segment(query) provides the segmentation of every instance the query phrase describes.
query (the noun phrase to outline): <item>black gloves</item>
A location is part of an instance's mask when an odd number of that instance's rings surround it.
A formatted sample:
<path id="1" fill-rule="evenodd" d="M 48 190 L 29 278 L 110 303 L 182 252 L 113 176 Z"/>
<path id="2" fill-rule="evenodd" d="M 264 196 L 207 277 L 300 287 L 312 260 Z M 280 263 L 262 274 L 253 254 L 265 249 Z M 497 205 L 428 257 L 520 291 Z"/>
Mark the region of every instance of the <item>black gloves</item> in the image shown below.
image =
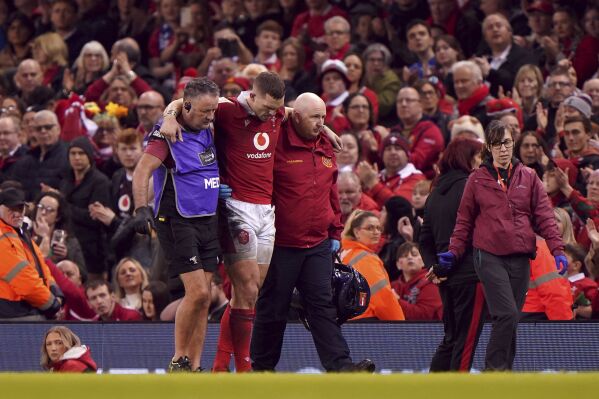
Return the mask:
<path id="1" fill-rule="evenodd" d="M 149 206 L 143 206 L 145 207 L 140 207 L 135 210 L 135 215 L 133 221 L 133 225 L 136 232 L 140 234 L 150 234 L 155 228 L 153 211 Z"/>

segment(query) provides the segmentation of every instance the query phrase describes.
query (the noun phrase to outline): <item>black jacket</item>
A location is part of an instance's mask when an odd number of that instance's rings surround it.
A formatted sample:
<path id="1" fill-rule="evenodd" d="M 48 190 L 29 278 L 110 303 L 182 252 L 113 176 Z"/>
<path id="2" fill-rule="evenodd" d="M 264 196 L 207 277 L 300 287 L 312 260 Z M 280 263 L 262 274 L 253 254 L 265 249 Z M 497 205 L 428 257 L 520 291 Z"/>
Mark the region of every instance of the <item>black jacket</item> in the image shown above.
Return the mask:
<path id="1" fill-rule="evenodd" d="M 15 153 L 7 157 L 3 160 L 0 160 L 0 181 L 7 179 L 12 173 L 12 171 L 16 163 L 22 158 L 27 155 L 28 151 L 29 151 L 28 147 L 24 145 L 20 145 L 15 152 Z"/>
<path id="2" fill-rule="evenodd" d="M 490 88 L 492 96 L 497 97 L 499 86 L 503 87 L 505 93 L 512 90 L 515 77 L 519 69 L 526 64 L 537 64 L 537 59 L 535 59 L 533 52 L 525 49 L 513 43 L 512 46 L 508 54 L 505 62 L 497 70 L 491 69 L 487 77 L 487 81 L 492 84 Z"/>
<path id="3" fill-rule="evenodd" d="M 71 147 L 75 146 L 84 149 L 93 164 L 79 184 L 75 183 L 74 172 L 70 170 L 67 177 L 63 179 L 60 185 L 60 190 L 70 205 L 70 209 L 73 232 L 79 241 L 83 252 L 88 271 L 92 273 L 102 273 L 105 269 L 105 237 L 103 224 L 98 221 L 92 220 L 89 213 L 88 206 L 97 201 L 108 207 L 110 203 L 110 183 L 107 177 L 97 170 L 93 163 L 93 155 L 90 142 L 84 137 L 80 137 L 71 142 Z"/>
<path id="4" fill-rule="evenodd" d="M 438 263 L 437 254 L 448 250 L 449 242 L 454 229 L 458 210 L 462 196 L 469 174 L 459 170 L 452 170 L 439 177 L 435 186 L 426 201 L 424 211 L 424 218 L 420 233 L 419 242 L 421 254 L 426 268 Z M 450 285 L 456 285 L 464 283 L 470 283 L 478 281 L 474 268 L 471 248 L 456 266 L 445 284 Z"/>
<path id="5" fill-rule="evenodd" d="M 13 167 L 11 174 L 11 178 L 20 182 L 27 193 L 28 199 L 34 199 L 40 192 L 40 183 L 43 183 L 54 188 L 58 188 L 63 177 L 68 169 L 68 155 L 67 146 L 63 141 L 59 141 L 49 148 L 43 160 L 40 160 L 41 149 L 37 148 L 30 150 L 28 154 L 19 159 Z"/>

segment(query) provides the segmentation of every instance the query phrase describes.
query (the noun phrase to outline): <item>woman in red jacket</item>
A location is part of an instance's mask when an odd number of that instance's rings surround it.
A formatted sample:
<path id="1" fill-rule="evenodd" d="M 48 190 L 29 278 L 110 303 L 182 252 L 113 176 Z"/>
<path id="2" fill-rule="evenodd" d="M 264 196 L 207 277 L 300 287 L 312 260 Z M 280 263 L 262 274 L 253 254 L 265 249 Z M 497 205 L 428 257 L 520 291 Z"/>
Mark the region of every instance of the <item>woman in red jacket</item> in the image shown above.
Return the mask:
<path id="1" fill-rule="evenodd" d="M 90 349 L 81 344 L 79 337 L 68 328 L 63 326 L 56 326 L 49 329 L 44 336 L 44 339 L 41 350 L 41 365 L 43 369 L 55 372 L 97 372 L 97 365 L 91 357 Z"/>
<path id="2" fill-rule="evenodd" d="M 562 274 L 566 272 L 567 260 L 563 252 L 563 243 L 558 231 L 550 202 L 536 173 L 513 157 L 514 140 L 511 128 L 502 121 L 492 121 L 487 128 L 483 164 L 469 176 L 461 201 L 454 231 L 450 240 L 449 251 L 438 254 L 440 269 L 451 270 L 458 259 L 462 258 L 471 243 L 473 248 L 474 267 L 483 287 L 489 311 L 493 318 L 493 326 L 486 353 L 485 370 L 511 370 L 515 355 L 517 326 L 529 283 L 529 260 L 535 258 L 536 244 L 535 230 L 544 238 L 555 260 L 558 271 Z"/>

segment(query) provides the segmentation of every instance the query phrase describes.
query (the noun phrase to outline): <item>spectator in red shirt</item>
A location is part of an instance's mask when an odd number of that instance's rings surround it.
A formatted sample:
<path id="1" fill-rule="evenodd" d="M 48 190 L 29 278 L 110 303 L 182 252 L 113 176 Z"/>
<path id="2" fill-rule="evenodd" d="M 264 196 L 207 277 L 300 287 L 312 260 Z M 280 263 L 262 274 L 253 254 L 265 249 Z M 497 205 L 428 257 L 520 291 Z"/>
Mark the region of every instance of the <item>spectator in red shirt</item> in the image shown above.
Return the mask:
<path id="1" fill-rule="evenodd" d="M 345 223 L 350 214 L 356 209 L 372 211 L 378 211 L 380 208 L 376 202 L 366 194 L 363 193 L 361 188 L 360 181 L 357 175 L 350 171 L 340 173 L 337 182 L 337 186 L 339 193 L 339 198 L 341 209 L 341 219 L 343 223 Z"/>
<path id="2" fill-rule="evenodd" d="M 256 34 L 255 41 L 257 48 L 257 54 L 253 61 L 264 65 L 269 70 L 278 71 L 281 65 L 277 55 L 277 53 L 281 45 L 281 41 L 283 29 L 276 21 L 268 20 L 258 26 Z"/>
<path id="3" fill-rule="evenodd" d="M 443 136 L 440 130 L 428 117 L 424 115 L 420 94 L 416 89 L 409 87 L 405 87 L 399 91 L 396 101 L 396 111 L 401 123 L 391 129 L 392 133 L 399 133 L 409 141 L 410 145 L 410 160 L 414 165 L 418 169 L 429 179 L 434 178 L 435 174 L 433 166 L 438 160 L 441 153 L 445 147 Z"/>
<path id="4" fill-rule="evenodd" d="M 330 4 L 328 0 L 307 0 L 306 3 L 308 10 L 298 15 L 294 21 L 291 35 L 297 37 L 310 43 L 307 47 L 306 67 L 311 66 L 312 54 L 312 50 L 324 47 L 325 26 L 324 25 L 327 20 L 335 16 L 340 16 L 347 18 L 346 12 L 336 6 Z"/>
<path id="5" fill-rule="evenodd" d="M 576 318 L 591 318 L 593 312 L 597 312 L 599 310 L 592 307 L 594 303 L 598 303 L 596 299 L 599 294 L 597 283 L 588 277 L 588 272 L 585 263 L 586 252 L 580 245 L 567 244 L 564 249 L 565 254 L 568 260 L 568 268 L 566 274 L 572 290 L 573 301 L 577 306 L 574 311 Z"/>
<path id="6" fill-rule="evenodd" d="M 411 199 L 413 188 L 418 181 L 426 179 L 422 172 L 415 167 L 415 165 L 409 162 L 410 156 L 409 144 L 406 139 L 398 135 L 393 134 L 386 137 L 382 145 L 382 157 L 384 168 L 379 174 L 377 167 L 371 165 L 364 161 L 360 162 L 356 172 L 367 194 L 373 198 L 379 206 L 383 206 L 388 199 L 393 196 L 401 196 L 409 200 Z"/>
<path id="7" fill-rule="evenodd" d="M 399 247 L 397 251 L 397 267 L 401 272 L 401 276 L 390 284 L 399 297 L 398 300 L 404 312 L 405 320 L 440 320 L 442 313 L 442 306 L 440 297 L 438 287 L 426 278 L 427 271 L 424 267 L 424 263 L 418 249 L 418 245 L 412 242 L 406 242 Z"/>
<path id="8" fill-rule="evenodd" d="M 326 104 L 327 116 L 325 123 L 330 126 L 336 131 L 341 131 L 349 127 L 349 125 L 341 110 L 344 101 L 348 98 L 349 94 L 347 89 L 350 83 L 347 77 L 347 69 L 344 63 L 339 60 L 328 60 L 323 63 L 321 73 L 319 77 L 321 83 L 322 93 L 322 98 Z"/>
<path id="9" fill-rule="evenodd" d="M 111 287 L 105 280 L 93 280 L 85 284 L 85 293 L 90 306 L 97 315 L 92 320 L 99 321 L 135 321 L 142 320 L 142 315 L 135 310 L 127 309 L 118 304 L 117 300 Z"/>
<path id="10" fill-rule="evenodd" d="M 145 92 L 140 95 L 136 106 L 136 111 L 139 122 L 137 129 L 144 138 L 144 142 L 147 141 L 147 136 L 152 130 L 162 115 L 162 111 L 165 107 L 164 97 L 156 91 L 151 90 Z"/>
<path id="11" fill-rule="evenodd" d="M 342 60 L 349 50 L 351 45 L 350 40 L 351 36 L 350 33 L 351 31 L 349 22 L 343 16 L 334 16 L 324 22 L 325 35 L 324 40 L 327 46 L 321 51 L 315 51 L 313 58 L 314 64 L 319 71 L 326 60 Z"/>

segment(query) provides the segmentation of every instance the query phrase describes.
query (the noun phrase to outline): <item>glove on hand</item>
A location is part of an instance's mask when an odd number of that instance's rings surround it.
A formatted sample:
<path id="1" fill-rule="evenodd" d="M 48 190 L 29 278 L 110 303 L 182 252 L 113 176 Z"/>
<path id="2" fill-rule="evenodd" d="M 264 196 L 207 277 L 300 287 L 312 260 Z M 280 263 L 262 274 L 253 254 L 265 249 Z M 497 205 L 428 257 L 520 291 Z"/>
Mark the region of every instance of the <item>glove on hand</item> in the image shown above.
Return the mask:
<path id="1" fill-rule="evenodd" d="M 135 215 L 133 221 L 135 231 L 140 234 L 150 234 L 155 228 L 153 211 L 149 206 L 145 206 L 135 209 Z"/>
<path id="2" fill-rule="evenodd" d="M 229 185 L 224 184 L 220 184 L 219 189 L 219 196 L 218 194 L 219 199 L 226 199 L 231 197 L 232 195 L 232 190 Z"/>
<path id="3" fill-rule="evenodd" d="M 332 253 L 337 253 L 340 249 L 340 241 L 339 241 L 335 239 L 330 239 L 330 249 Z"/>
<path id="4" fill-rule="evenodd" d="M 557 255 L 556 257 L 555 255 L 556 268 L 558 272 L 560 275 L 564 275 L 566 272 L 568 268 L 568 262 L 566 256 L 562 255 Z"/>
<path id="5" fill-rule="evenodd" d="M 433 273 L 438 277 L 447 277 L 451 271 L 455 263 L 455 255 L 449 251 L 447 252 L 437 254 L 438 258 L 438 264 L 433 266 Z"/>

